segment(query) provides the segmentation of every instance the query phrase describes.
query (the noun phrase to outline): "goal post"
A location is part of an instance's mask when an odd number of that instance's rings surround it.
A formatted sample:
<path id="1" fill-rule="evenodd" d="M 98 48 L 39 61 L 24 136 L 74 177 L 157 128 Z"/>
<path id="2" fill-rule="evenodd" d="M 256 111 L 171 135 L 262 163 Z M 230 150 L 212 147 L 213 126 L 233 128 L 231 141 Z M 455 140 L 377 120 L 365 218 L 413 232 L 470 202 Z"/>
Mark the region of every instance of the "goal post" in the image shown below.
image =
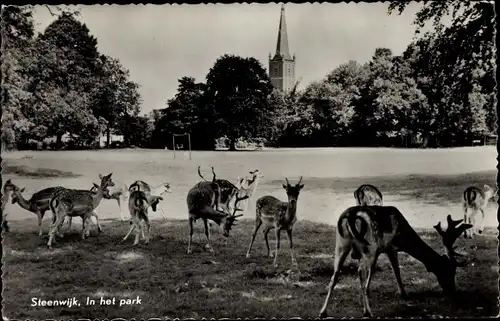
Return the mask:
<path id="1" fill-rule="evenodd" d="M 183 137 L 187 136 L 188 143 L 189 157 L 190 161 L 192 159 L 191 152 L 191 143 L 190 134 L 188 133 L 185 133 L 181 134 L 173 134 L 172 136 L 173 150 L 174 160 L 176 157 L 176 138 L 179 137 Z"/>

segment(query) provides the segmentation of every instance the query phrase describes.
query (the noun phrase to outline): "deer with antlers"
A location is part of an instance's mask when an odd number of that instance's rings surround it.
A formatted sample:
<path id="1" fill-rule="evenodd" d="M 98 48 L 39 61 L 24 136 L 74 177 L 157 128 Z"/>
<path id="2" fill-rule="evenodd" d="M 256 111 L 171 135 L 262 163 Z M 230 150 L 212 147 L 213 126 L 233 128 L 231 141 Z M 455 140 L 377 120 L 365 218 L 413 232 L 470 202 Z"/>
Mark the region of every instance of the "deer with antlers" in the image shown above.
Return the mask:
<path id="1" fill-rule="evenodd" d="M 292 263 L 295 267 L 297 263 L 293 247 L 292 233 L 293 227 L 297 219 L 297 208 L 298 196 L 304 185 L 301 177 L 299 181 L 296 185 L 292 186 L 286 177 L 286 184 L 282 184 L 285 190 L 288 198 L 287 202 L 282 201 L 273 196 L 264 196 L 258 199 L 256 203 L 256 218 L 251 240 L 246 256 L 248 259 L 257 233 L 261 225 L 264 224 L 264 229 L 263 231 L 267 249 L 267 256 L 272 256 L 270 250 L 268 239 L 268 234 L 271 229 L 275 228 L 276 245 L 276 249 L 274 257 L 274 266 L 277 267 L 277 263 L 278 251 L 280 247 L 280 233 L 283 229 L 287 232 L 290 248 Z"/>
<path id="2" fill-rule="evenodd" d="M 189 237 L 187 254 L 192 253 L 191 247 L 193 231 L 193 225 L 196 220 L 201 218 L 203 220 L 207 242 L 206 247 L 210 252 L 214 252 L 210 244 L 210 235 L 208 225 L 208 220 L 211 220 L 221 227 L 224 236 L 228 237 L 231 229 L 238 217 L 242 217 L 242 214 L 236 215 L 236 211 L 242 211 L 238 207 L 238 203 L 243 200 L 248 198 L 247 194 L 241 198 L 237 193 L 233 194 L 235 198 L 233 212 L 223 212 L 217 209 L 216 204 L 218 198 L 220 201 L 221 190 L 220 186 L 216 181 L 215 172 L 212 181 L 203 181 L 196 184 L 189 190 L 186 201 L 189 215 Z"/>
<path id="3" fill-rule="evenodd" d="M 231 202 L 234 198 L 240 191 L 236 186 L 229 181 L 224 179 L 217 179 L 215 172 L 213 167 L 211 167 L 213 176 L 212 183 L 216 183 L 219 187 L 219 189 L 214 189 L 215 195 L 214 209 L 227 213 L 231 213 L 233 210 L 231 204 Z M 202 175 L 200 171 L 200 166 L 198 166 L 198 174 L 205 182 L 209 182 Z"/>
<path id="4" fill-rule="evenodd" d="M 95 184 L 96 190 L 95 192 L 87 190 L 63 189 L 54 195 L 51 199 L 49 203 L 50 208 L 53 214 L 53 221 L 49 233 L 49 239 L 47 245 L 49 249 L 51 248 L 55 233 L 62 225 L 66 216 L 72 217 L 77 216 L 83 216 L 83 224 L 82 239 L 85 239 L 89 229 L 92 215 L 97 218 L 98 230 L 100 232 L 102 231 L 97 216 L 93 210 L 98 207 L 104 195 L 108 194 L 108 186 L 114 186 L 114 183 L 111 178 L 112 172 L 108 175 L 104 176 L 99 173 L 99 177 L 101 181 L 100 185 Z"/>
<path id="5" fill-rule="evenodd" d="M 468 231 L 464 231 L 464 238 L 469 238 L 473 239 L 475 234 L 481 234 L 484 230 L 485 219 L 485 214 L 484 212 L 488 204 L 489 200 L 493 198 L 498 192 L 498 186 L 494 189 L 488 185 L 484 185 L 483 189 L 478 188 L 474 186 L 471 186 L 466 189 L 463 194 L 463 200 L 462 204 L 464 213 L 464 219 L 465 223 L 471 224 L 473 227 Z M 481 212 L 480 223 L 476 225 L 476 217 L 478 214 L 478 212 Z"/>
<path id="6" fill-rule="evenodd" d="M 469 224 L 460 224 L 463 220 L 452 220 L 450 215 L 447 216 L 448 227 L 444 232 L 439 222 L 434 227 L 441 237 L 447 254 L 441 255 L 425 243 L 409 224 L 399 210 L 392 206 L 355 206 L 347 209 L 341 214 L 338 220 L 335 247 L 334 272 L 329 284 L 326 298 L 320 312 L 320 317 L 327 317 L 327 307 L 335 286 L 339 281 L 340 269 L 351 249 L 355 247 L 361 255 L 358 269 L 364 308 L 364 317 L 373 317 L 369 303 L 368 296 L 369 287 L 374 271 L 374 267 L 380 254 L 385 253 L 388 257 L 396 278 L 399 292 L 402 297 L 407 296 L 401 279 L 397 252 L 403 251 L 423 263 L 428 271 L 436 275 L 438 282 L 445 293 L 451 293 L 455 291 L 455 275 L 457 267 L 463 267 L 468 263 L 464 260 L 458 260 L 462 255 L 455 252 L 453 245 L 457 238 L 466 230 L 473 227 Z"/>

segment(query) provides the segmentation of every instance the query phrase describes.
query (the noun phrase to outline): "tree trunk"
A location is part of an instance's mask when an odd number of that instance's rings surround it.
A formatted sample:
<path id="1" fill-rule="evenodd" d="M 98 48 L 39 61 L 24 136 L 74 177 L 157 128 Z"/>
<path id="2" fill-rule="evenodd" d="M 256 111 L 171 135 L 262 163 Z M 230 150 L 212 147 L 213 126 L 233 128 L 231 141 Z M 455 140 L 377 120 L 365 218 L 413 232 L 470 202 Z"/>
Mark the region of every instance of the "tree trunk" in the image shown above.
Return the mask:
<path id="1" fill-rule="evenodd" d="M 109 149 L 110 147 L 111 140 L 110 133 L 110 129 L 109 125 L 106 129 L 106 148 Z"/>
<path id="2" fill-rule="evenodd" d="M 230 138 L 230 144 L 229 151 L 236 151 L 236 139 L 234 138 Z"/>
<path id="3" fill-rule="evenodd" d="M 58 133 L 57 135 L 56 133 L 56 150 L 60 150 L 62 146 L 62 134 Z"/>

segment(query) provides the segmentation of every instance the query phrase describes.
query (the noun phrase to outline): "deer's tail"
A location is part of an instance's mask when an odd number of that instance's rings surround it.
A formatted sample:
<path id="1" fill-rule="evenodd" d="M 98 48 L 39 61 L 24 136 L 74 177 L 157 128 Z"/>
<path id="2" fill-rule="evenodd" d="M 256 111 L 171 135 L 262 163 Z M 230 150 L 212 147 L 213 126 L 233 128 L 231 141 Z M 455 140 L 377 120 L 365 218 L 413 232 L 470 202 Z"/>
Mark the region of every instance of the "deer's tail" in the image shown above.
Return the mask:
<path id="1" fill-rule="evenodd" d="M 357 211 L 347 216 L 347 222 L 348 228 L 355 239 L 361 242 L 366 245 L 370 244 L 369 243 L 364 237 L 368 229 L 368 224 L 369 224 L 365 219 L 364 217 L 360 216 L 357 215 Z M 359 232 L 356 226 L 356 223 L 359 219 L 360 223 L 360 229 Z"/>

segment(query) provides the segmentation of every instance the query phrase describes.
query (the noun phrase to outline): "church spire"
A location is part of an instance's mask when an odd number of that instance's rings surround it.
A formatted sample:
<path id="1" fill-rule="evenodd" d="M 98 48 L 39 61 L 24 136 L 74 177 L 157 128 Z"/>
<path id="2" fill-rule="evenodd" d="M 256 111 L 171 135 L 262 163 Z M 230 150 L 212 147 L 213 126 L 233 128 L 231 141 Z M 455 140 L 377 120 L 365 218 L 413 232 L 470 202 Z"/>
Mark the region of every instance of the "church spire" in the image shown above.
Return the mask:
<path id="1" fill-rule="evenodd" d="M 288 60 L 291 60 L 292 58 L 289 51 L 288 39 L 287 32 L 285 16 L 285 11 L 284 4 L 282 4 L 281 9 L 281 13 L 279 27 L 277 43 L 276 52 L 274 59 L 280 58 L 281 57 Z"/>

